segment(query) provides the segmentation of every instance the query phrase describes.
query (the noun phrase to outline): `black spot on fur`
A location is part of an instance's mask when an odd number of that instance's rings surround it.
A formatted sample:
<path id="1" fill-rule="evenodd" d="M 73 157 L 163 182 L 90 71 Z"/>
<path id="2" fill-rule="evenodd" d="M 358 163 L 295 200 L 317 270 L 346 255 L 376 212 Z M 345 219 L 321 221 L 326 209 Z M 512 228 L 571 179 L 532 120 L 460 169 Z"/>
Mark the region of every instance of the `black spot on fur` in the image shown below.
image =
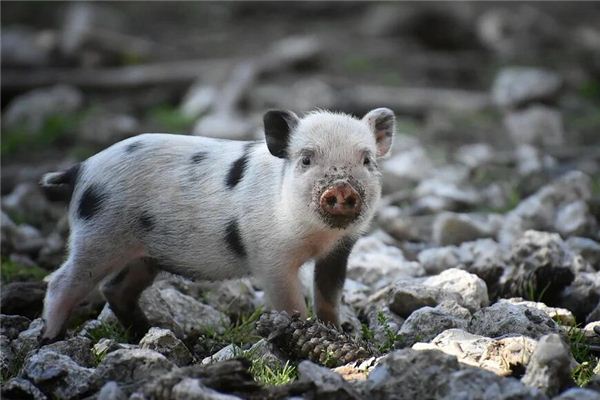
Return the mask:
<path id="1" fill-rule="evenodd" d="M 107 196 L 95 186 L 93 184 L 83 192 L 79 204 L 79 215 L 82 219 L 86 220 L 90 219 L 101 210 L 103 204 Z"/>
<path id="2" fill-rule="evenodd" d="M 238 256 L 243 257 L 247 254 L 241 238 L 238 225 L 235 220 L 229 223 L 226 228 L 225 236 L 225 240 L 230 249 L 235 252 Z"/>
<path id="3" fill-rule="evenodd" d="M 140 225 L 145 231 L 150 231 L 154 228 L 155 224 L 156 224 L 155 219 L 151 214 L 145 211 L 140 215 L 139 219 Z"/>
<path id="4" fill-rule="evenodd" d="M 127 153 L 131 153 L 137 150 L 142 147 L 142 143 L 138 141 L 128 144 L 125 149 L 125 150 Z"/>
<path id="5" fill-rule="evenodd" d="M 242 156 L 231 164 L 229 171 L 227 175 L 225 183 L 230 189 L 236 186 L 242 179 L 249 160 L 249 151 L 254 142 L 246 145 L 243 152 Z"/>
<path id="6" fill-rule="evenodd" d="M 204 152 L 200 151 L 202 152 L 197 152 L 193 154 L 191 158 L 191 162 L 194 164 L 198 164 L 202 162 L 207 156 L 207 152 Z"/>

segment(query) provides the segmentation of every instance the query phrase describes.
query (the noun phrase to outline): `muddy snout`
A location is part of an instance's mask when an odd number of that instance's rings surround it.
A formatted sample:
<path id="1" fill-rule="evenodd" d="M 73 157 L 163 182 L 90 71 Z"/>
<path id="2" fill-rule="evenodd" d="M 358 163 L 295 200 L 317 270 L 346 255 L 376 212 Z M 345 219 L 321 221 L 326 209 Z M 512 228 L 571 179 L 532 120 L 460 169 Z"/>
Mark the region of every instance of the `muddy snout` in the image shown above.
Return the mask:
<path id="1" fill-rule="evenodd" d="M 322 212 L 331 216 L 352 219 L 359 215 L 362 205 L 362 201 L 358 192 L 348 183 L 341 181 L 340 182 L 336 182 L 322 193 L 320 199 L 320 205 Z"/>

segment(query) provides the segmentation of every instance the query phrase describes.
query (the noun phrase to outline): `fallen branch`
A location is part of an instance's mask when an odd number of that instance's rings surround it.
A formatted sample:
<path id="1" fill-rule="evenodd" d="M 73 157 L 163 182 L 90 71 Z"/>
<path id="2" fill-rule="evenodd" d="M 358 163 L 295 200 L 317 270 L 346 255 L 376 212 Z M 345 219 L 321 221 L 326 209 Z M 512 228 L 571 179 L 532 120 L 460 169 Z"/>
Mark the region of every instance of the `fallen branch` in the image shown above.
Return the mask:
<path id="1" fill-rule="evenodd" d="M 200 77 L 211 72 L 221 70 L 237 63 L 235 59 L 204 59 L 202 60 L 190 60 L 167 62 L 121 67 L 97 69 L 65 68 L 58 68 L 29 71 L 13 70 L 8 69 L 3 71 L 2 90 L 27 90 L 42 86 L 48 86 L 58 84 L 66 84 L 84 88 L 105 89 L 117 89 L 169 84 L 188 84 Z"/>
<path id="2" fill-rule="evenodd" d="M 400 114 L 421 115 L 432 109 L 438 109 L 452 111 L 478 111 L 489 107 L 491 103 L 489 96 L 486 92 L 481 92 L 441 88 L 422 88 L 400 87 L 374 86 L 365 85 L 342 89 L 338 98 L 340 103 L 337 108 L 363 112 L 377 106 L 385 105 Z"/>

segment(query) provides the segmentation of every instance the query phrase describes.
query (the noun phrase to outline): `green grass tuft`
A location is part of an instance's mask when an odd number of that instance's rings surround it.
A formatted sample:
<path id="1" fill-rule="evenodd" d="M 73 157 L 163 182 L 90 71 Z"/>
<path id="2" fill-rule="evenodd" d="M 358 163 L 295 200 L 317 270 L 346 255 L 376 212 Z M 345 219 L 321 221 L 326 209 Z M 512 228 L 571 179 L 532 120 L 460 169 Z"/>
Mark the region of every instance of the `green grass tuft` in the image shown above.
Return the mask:
<path id="1" fill-rule="evenodd" d="M 1 139 L 1 155 L 5 156 L 21 152 L 36 150 L 40 150 L 50 146 L 56 145 L 72 137 L 80 123 L 84 114 L 83 112 L 68 114 L 54 114 L 47 117 L 38 131 L 31 131 L 24 126 L 8 129 L 2 132 Z"/>
<path id="2" fill-rule="evenodd" d="M 128 343 L 130 339 L 129 332 L 125 329 L 118 323 L 103 323 L 97 327 L 93 328 L 86 334 L 95 344 L 99 341 L 104 338 L 108 339 L 112 339 L 119 343 Z"/>
<path id="3" fill-rule="evenodd" d="M 282 365 L 279 363 L 264 357 L 253 350 L 242 350 L 238 347 L 234 354 L 237 357 L 247 359 L 251 364 L 249 371 L 252 375 L 255 381 L 264 385 L 270 386 L 283 385 L 294 381 L 297 377 L 297 366 L 288 360 Z"/>
<path id="4" fill-rule="evenodd" d="M 227 325 L 224 330 L 220 331 L 212 328 L 204 329 L 200 336 L 199 341 L 205 345 L 205 351 L 211 354 L 217 350 L 231 344 L 241 347 L 249 344 L 253 344 L 262 338 L 255 331 L 256 324 L 263 311 L 261 306 L 250 314 L 243 315 L 234 323 Z"/>
<path id="5" fill-rule="evenodd" d="M 297 367 L 288 361 L 282 366 L 278 367 L 271 366 L 261 358 L 256 358 L 252 360 L 252 364 L 249 371 L 253 376 L 256 381 L 264 385 L 273 386 L 284 385 L 293 381 L 297 378 Z"/>
<path id="6" fill-rule="evenodd" d="M 579 88 L 579 92 L 581 96 L 590 100 L 596 101 L 600 101 L 600 81 L 596 80 L 590 80 L 583 83 Z"/>
<path id="7" fill-rule="evenodd" d="M 2 259 L 0 267 L 0 279 L 4 284 L 16 281 L 41 281 L 49 272 L 37 266 L 25 266 L 7 259 Z"/>
<path id="8" fill-rule="evenodd" d="M 152 108 L 148 113 L 149 119 L 159 126 L 159 128 L 172 132 L 177 132 L 182 133 L 189 132 L 192 128 L 196 118 L 191 118 L 183 114 L 178 108 L 168 105 L 163 105 Z"/>
<path id="9" fill-rule="evenodd" d="M 600 363 L 600 359 L 592 354 L 590 347 L 586 341 L 585 335 L 579 327 L 574 325 L 572 326 L 568 326 L 566 331 L 568 344 L 572 354 L 575 359 L 580 365 L 571 371 L 571 375 L 573 379 L 578 386 L 583 387 L 587 385 L 594 375 L 594 368 Z"/>
<path id="10" fill-rule="evenodd" d="M 378 352 L 382 354 L 388 352 L 396 347 L 402 340 L 402 336 L 398 334 L 395 330 L 390 327 L 389 318 L 381 311 L 377 313 L 377 325 L 382 329 L 384 336 L 384 340 L 376 343 L 375 338 L 375 331 L 370 328 L 365 324 L 362 324 L 361 329 L 361 333 L 363 340 L 374 345 Z"/>

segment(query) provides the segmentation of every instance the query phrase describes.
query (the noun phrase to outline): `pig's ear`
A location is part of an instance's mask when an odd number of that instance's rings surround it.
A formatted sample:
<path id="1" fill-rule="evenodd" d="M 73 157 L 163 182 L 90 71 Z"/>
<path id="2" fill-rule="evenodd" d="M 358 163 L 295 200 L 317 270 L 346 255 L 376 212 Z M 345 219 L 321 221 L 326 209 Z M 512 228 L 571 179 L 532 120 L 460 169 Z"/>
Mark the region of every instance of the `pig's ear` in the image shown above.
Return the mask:
<path id="1" fill-rule="evenodd" d="M 393 111 L 387 108 L 377 108 L 367 113 L 362 120 L 368 125 L 375 137 L 377 149 L 377 157 L 384 157 L 388 155 L 391 149 L 391 147 L 395 130 L 395 117 Z"/>
<path id="2" fill-rule="evenodd" d="M 290 135 L 299 122 L 299 118 L 292 111 L 270 110 L 263 117 L 266 141 L 267 146 L 272 155 L 281 158 L 287 158 L 287 151 Z"/>

